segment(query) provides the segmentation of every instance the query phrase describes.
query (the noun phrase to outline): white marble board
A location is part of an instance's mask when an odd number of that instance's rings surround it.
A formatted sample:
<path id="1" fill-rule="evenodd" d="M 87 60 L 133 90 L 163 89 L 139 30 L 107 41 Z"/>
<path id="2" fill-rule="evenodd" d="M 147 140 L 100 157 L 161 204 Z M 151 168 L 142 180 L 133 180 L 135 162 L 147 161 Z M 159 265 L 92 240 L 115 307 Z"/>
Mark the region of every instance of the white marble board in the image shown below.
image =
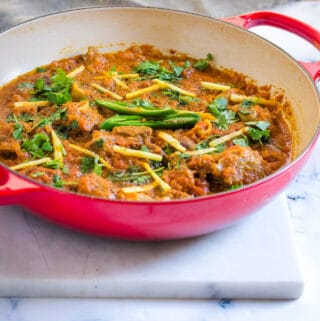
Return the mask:
<path id="1" fill-rule="evenodd" d="M 269 298 L 279 299 L 296 298 L 302 294 L 303 283 L 292 238 L 288 211 L 285 199 L 282 195 L 266 207 L 248 218 L 227 229 L 205 236 L 187 240 L 151 243 L 117 241 L 93 237 L 65 229 L 34 217 L 21 208 L 10 206 L 0 208 L 0 296 L 29 297 L 98 297 L 121 298 Z"/>

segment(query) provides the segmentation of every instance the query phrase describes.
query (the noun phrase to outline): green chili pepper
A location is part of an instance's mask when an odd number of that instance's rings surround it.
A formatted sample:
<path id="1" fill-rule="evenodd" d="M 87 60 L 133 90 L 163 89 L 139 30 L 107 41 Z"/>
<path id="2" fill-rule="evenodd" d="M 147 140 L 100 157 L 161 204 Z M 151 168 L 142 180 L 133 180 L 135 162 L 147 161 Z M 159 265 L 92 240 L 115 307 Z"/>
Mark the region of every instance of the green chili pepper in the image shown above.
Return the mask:
<path id="1" fill-rule="evenodd" d="M 147 126 L 153 128 L 180 128 L 193 126 L 196 122 L 200 120 L 199 114 L 191 113 L 182 113 L 175 111 L 175 115 L 170 115 L 161 119 L 147 119 L 143 117 L 134 115 L 116 115 L 105 120 L 100 127 L 101 129 L 110 130 L 117 126 Z"/>
<path id="2" fill-rule="evenodd" d="M 133 107 L 123 102 L 119 102 L 100 100 L 96 100 L 95 103 L 100 106 L 108 109 L 116 113 L 120 114 L 131 115 L 135 115 L 151 117 L 159 117 L 168 115 L 176 113 L 175 112 L 175 111 L 171 109 L 160 109 L 155 107 L 153 108 L 147 107 L 149 108 L 139 107 Z"/>

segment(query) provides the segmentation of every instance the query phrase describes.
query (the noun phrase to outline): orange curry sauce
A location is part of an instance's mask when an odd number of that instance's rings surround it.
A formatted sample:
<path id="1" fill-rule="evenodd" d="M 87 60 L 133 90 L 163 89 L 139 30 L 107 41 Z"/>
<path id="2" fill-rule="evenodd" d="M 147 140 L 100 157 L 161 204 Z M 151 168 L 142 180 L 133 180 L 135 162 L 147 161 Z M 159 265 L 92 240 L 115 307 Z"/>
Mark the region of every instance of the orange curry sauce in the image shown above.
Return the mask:
<path id="1" fill-rule="evenodd" d="M 254 182 L 270 174 L 289 162 L 292 154 L 292 139 L 289 127 L 283 116 L 284 100 L 283 93 L 273 94 L 271 86 L 258 86 L 244 75 L 225 69 L 219 69 L 214 66 L 211 54 L 199 60 L 174 51 L 167 55 L 150 45 L 132 46 L 126 50 L 112 53 L 101 53 L 94 47 L 89 47 L 86 54 L 53 62 L 20 76 L 0 89 L 0 161 L 18 172 L 40 182 L 69 191 L 110 199 L 143 200 L 165 200 L 197 197 L 232 189 Z"/>

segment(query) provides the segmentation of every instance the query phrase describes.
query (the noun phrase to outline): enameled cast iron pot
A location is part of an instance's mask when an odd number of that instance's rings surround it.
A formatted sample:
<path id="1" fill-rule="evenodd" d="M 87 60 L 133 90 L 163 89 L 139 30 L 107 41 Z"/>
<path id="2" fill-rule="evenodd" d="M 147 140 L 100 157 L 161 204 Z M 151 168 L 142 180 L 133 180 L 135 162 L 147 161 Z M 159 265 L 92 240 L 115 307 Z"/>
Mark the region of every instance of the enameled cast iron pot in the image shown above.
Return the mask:
<path id="1" fill-rule="evenodd" d="M 320 75 L 320 62 L 302 65 L 271 43 L 244 29 L 255 25 L 264 24 L 276 26 L 297 33 L 320 49 L 320 33 L 309 26 L 294 19 L 279 14 L 268 12 L 257 12 L 227 19 L 223 21 L 187 13 L 153 8 L 103 8 L 80 9 L 46 16 L 24 23 L 4 32 L 0 36 L 0 83 L 4 83 L 16 76 L 35 67 L 63 57 L 85 52 L 88 45 L 97 45 L 106 51 L 122 49 L 133 42 L 153 44 L 163 50 L 173 48 L 197 58 L 201 58 L 209 52 L 213 53 L 217 64 L 230 68 L 248 75 L 257 80 L 259 84 L 270 84 L 283 89 L 293 106 L 298 135 L 297 156 L 289 165 L 275 173 L 255 183 L 240 189 L 206 197 L 185 200 L 161 202 L 139 202 L 98 199 L 58 190 L 33 181 L 14 172 L 0 164 L 0 205 L 18 204 L 45 218 L 68 227 L 100 235 L 119 238 L 145 240 L 182 238 L 204 234 L 221 228 L 245 216 L 266 204 L 293 179 L 307 159 L 319 134 L 320 102 L 314 82 Z"/>

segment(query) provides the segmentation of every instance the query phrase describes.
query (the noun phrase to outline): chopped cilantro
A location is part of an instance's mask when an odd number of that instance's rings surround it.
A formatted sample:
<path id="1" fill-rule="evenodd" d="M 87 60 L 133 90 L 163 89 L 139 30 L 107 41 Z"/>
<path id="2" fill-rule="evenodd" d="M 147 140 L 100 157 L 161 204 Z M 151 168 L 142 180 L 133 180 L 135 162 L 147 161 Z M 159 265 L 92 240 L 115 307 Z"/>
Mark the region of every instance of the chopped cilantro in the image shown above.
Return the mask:
<path id="1" fill-rule="evenodd" d="M 246 107 L 250 107 L 255 104 L 253 101 L 248 100 L 244 99 L 241 104 L 242 106 Z"/>
<path id="2" fill-rule="evenodd" d="M 176 100 L 180 103 L 178 104 L 184 105 L 189 104 L 189 103 L 194 101 L 198 101 L 198 98 L 182 95 L 178 92 L 169 88 L 165 88 L 167 89 L 162 90 L 162 94 L 166 95 L 169 99 Z"/>
<path id="3" fill-rule="evenodd" d="M 269 138 L 270 134 L 270 131 L 268 130 L 261 130 L 254 128 L 250 128 L 248 132 L 251 139 L 255 141 L 259 141 L 261 143 Z"/>
<path id="4" fill-rule="evenodd" d="M 208 53 L 206 57 L 206 58 L 198 60 L 197 62 L 193 64 L 193 68 L 194 67 L 199 70 L 203 71 L 207 68 L 208 68 L 210 61 L 214 60 L 213 59 L 213 58 L 212 54 Z"/>
<path id="5" fill-rule="evenodd" d="M 93 171 L 95 173 L 99 175 L 101 175 L 102 171 L 102 165 L 98 163 L 99 161 L 100 160 L 96 157 L 83 157 L 81 158 L 80 169 L 82 173 L 89 173 Z"/>
<path id="6" fill-rule="evenodd" d="M 13 138 L 18 139 L 22 139 L 23 137 L 23 126 L 21 124 L 17 123 L 16 125 L 15 123 L 13 134 L 12 133 Z"/>
<path id="7" fill-rule="evenodd" d="M 149 181 L 150 181 L 150 175 L 146 172 L 145 171 L 141 172 L 139 166 L 134 165 L 133 164 L 128 172 L 121 171 L 119 172 L 114 172 L 109 174 L 108 177 L 111 181 L 118 182 L 130 182 L 136 185 L 144 184 Z M 159 175 L 161 175 L 161 173 L 164 168 L 165 167 L 160 167 L 153 170 Z"/>
<path id="8" fill-rule="evenodd" d="M 103 139 L 99 139 L 94 142 L 94 143 L 98 148 L 102 148 L 104 143 L 104 140 Z"/>
<path id="9" fill-rule="evenodd" d="M 62 168 L 63 175 L 64 174 L 68 174 L 69 173 L 69 169 L 68 165 L 64 164 Z"/>
<path id="10" fill-rule="evenodd" d="M 43 127 L 49 125 L 50 125 L 54 122 L 65 118 L 66 116 L 66 108 L 61 109 L 60 107 L 57 107 L 56 111 L 53 113 L 48 117 L 42 117 L 38 123 L 33 127 L 33 129 L 37 127 Z"/>
<path id="11" fill-rule="evenodd" d="M 246 122 L 247 125 L 256 127 L 261 130 L 266 130 L 270 125 L 271 124 L 267 121 L 249 121 L 251 122 Z"/>
<path id="12" fill-rule="evenodd" d="M 36 133 L 32 138 L 28 140 L 24 140 L 24 141 L 21 146 L 25 150 L 32 155 L 36 157 L 42 157 L 49 152 L 53 150 L 49 137 L 44 134 L 40 133 Z"/>
<path id="13" fill-rule="evenodd" d="M 174 149 L 167 143 L 166 143 L 163 149 L 164 152 L 168 155 L 174 152 Z"/>
<path id="14" fill-rule="evenodd" d="M 23 137 L 23 132 L 24 128 L 22 124 L 20 124 L 18 120 L 16 115 L 14 114 L 10 114 L 9 116 L 8 114 L 6 121 L 9 122 L 15 122 L 14 129 L 13 133 L 12 134 L 13 138 L 18 139 L 22 139 Z"/>
<path id="15" fill-rule="evenodd" d="M 227 108 L 228 102 L 226 98 L 222 97 L 217 97 L 208 107 L 210 111 L 216 118 L 214 122 L 218 129 L 224 130 L 228 129 L 228 125 L 236 121 L 237 117 L 236 113 L 231 110 L 227 110 Z"/>
<path id="16" fill-rule="evenodd" d="M 140 149 L 141 151 L 145 152 L 149 152 L 150 151 L 148 147 L 144 145 L 142 145 Z"/>
<path id="17" fill-rule="evenodd" d="M 225 150 L 226 148 L 225 144 L 220 144 L 214 147 L 216 148 L 215 151 L 217 153 L 219 153 Z"/>
<path id="18" fill-rule="evenodd" d="M 37 73 L 42 73 L 47 71 L 47 69 L 43 67 L 37 67 L 36 70 Z"/>
<path id="19" fill-rule="evenodd" d="M 226 189 L 230 191 L 231 190 L 233 190 L 241 188 L 243 185 L 239 184 L 236 184 L 232 185 L 228 188 Z"/>
<path id="20" fill-rule="evenodd" d="M 172 71 L 170 71 L 164 67 L 160 65 L 160 63 L 159 62 L 151 61 L 144 61 L 134 67 L 133 71 L 142 75 L 140 78 L 143 79 L 157 78 L 162 80 L 169 81 L 176 81 L 181 79 L 180 76 L 184 68 L 182 67 L 176 66 L 172 61 L 170 64 L 171 69 L 172 67 Z"/>
<path id="21" fill-rule="evenodd" d="M 31 97 L 37 100 L 49 100 L 52 104 L 62 105 L 62 104 L 72 100 L 71 93 L 70 95 L 71 88 L 73 81 L 72 79 L 68 78 L 63 69 L 59 68 L 56 72 L 51 78 L 49 84 L 46 83 L 45 79 L 39 78 L 35 81 L 34 88 L 34 93 L 35 97 Z"/>
<path id="22" fill-rule="evenodd" d="M 176 77 L 180 77 L 180 76 L 184 69 L 185 68 L 174 64 L 175 63 L 170 60 L 169 61 L 169 64 L 173 72 Z"/>
<path id="23" fill-rule="evenodd" d="M 58 169 L 60 166 L 60 164 L 58 160 L 52 160 L 44 164 L 44 167 L 52 169 Z"/>
<path id="24" fill-rule="evenodd" d="M 57 188 L 63 188 L 63 181 L 62 181 L 60 176 L 56 174 L 54 174 L 53 177 L 52 181 L 52 185 Z"/>
<path id="25" fill-rule="evenodd" d="M 267 141 L 270 136 L 270 131 L 268 128 L 270 125 L 270 123 L 266 121 L 259 121 L 255 122 L 246 122 L 247 126 L 248 125 L 253 127 L 250 127 L 248 132 L 249 136 L 253 141 L 257 141 L 261 143 Z"/>
<path id="26" fill-rule="evenodd" d="M 80 126 L 79 125 L 77 120 L 73 120 L 70 124 L 69 129 L 72 130 L 76 129 Z"/>
<path id="27" fill-rule="evenodd" d="M 249 144 L 248 140 L 246 136 L 241 136 L 237 138 L 234 138 L 232 141 L 234 145 L 244 146 L 248 146 Z"/>

